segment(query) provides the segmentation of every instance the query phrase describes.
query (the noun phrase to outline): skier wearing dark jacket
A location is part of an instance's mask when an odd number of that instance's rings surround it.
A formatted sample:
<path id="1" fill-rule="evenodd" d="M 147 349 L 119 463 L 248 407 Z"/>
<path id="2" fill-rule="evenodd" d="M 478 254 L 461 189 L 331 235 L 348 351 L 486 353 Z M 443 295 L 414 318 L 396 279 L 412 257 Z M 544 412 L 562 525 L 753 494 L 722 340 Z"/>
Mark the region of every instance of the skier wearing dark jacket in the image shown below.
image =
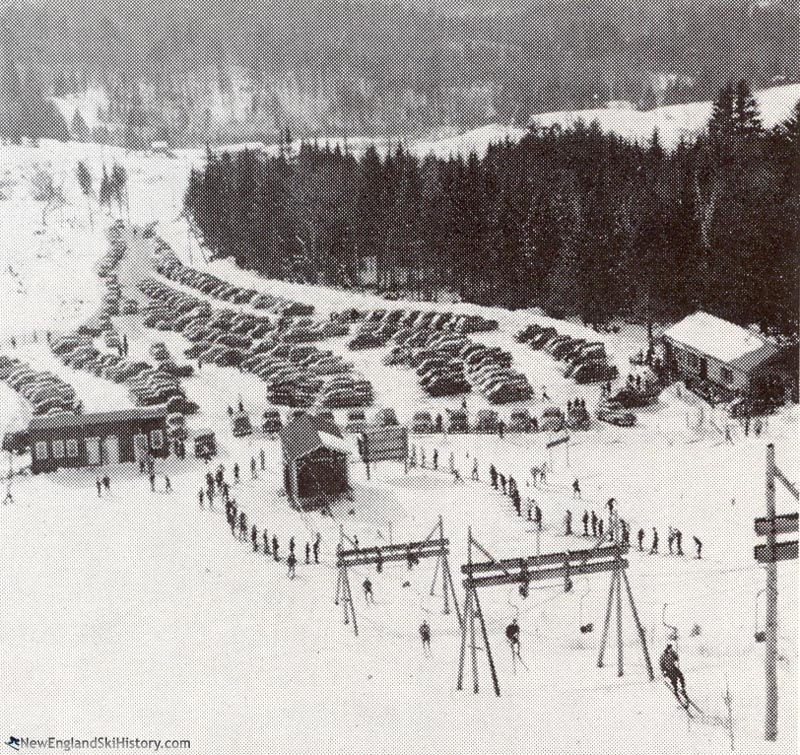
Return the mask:
<path id="1" fill-rule="evenodd" d="M 686 696 L 685 681 L 684 677 L 679 667 L 679 658 L 677 653 L 670 643 L 667 645 L 660 658 L 660 669 L 663 676 L 670 680 L 676 696 L 678 696 L 678 684 L 680 683 L 681 690 L 684 696 Z"/>

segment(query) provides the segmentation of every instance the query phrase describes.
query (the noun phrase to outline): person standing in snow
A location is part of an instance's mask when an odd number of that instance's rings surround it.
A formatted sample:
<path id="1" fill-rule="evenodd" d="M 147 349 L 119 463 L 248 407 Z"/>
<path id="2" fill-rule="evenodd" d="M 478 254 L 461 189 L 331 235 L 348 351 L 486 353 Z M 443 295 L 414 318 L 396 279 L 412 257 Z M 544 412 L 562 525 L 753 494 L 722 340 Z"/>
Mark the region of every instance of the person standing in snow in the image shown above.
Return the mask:
<path id="1" fill-rule="evenodd" d="M 258 479 L 257 470 L 257 466 L 256 462 L 255 457 L 251 457 L 250 465 L 251 477 L 254 480 Z"/>
<path id="2" fill-rule="evenodd" d="M 169 476 L 165 475 L 165 492 L 172 492 L 171 480 L 170 480 Z"/>
<path id="3" fill-rule="evenodd" d="M 650 552 L 651 555 L 658 554 L 659 542 L 659 538 L 657 530 L 654 526 L 653 529 L 653 537 Z"/>
<path id="4" fill-rule="evenodd" d="M 309 565 L 310 563 L 311 545 L 307 542 L 306 541 L 305 548 L 305 561 L 306 565 Z"/>
<path id="5" fill-rule="evenodd" d="M 496 490 L 498 489 L 498 473 L 493 463 L 490 467 L 490 476 L 492 488 Z"/>
<path id="6" fill-rule="evenodd" d="M 105 474 L 102 481 L 103 483 L 104 488 L 107 494 L 111 495 L 111 484 L 110 477 L 106 474 Z"/>
<path id="7" fill-rule="evenodd" d="M 542 528 L 542 511 L 539 505 L 535 503 L 534 512 L 534 521 L 539 532 L 541 532 Z"/>
<path id="8" fill-rule="evenodd" d="M 473 461 L 471 476 L 472 481 L 479 481 L 478 470 L 478 461 L 476 456 Z"/>
<path id="9" fill-rule="evenodd" d="M 423 650 L 426 655 L 430 655 L 431 645 L 431 633 L 430 628 L 426 620 L 423 621 L 419 628 L 419 631 L 423 647 Z"/>
<path id="10" fill-rule="evenodd" d="M 670 526 L 668 526 L 668 534 L 667 541 L 669 554 L 671 555 L 673 554 L 674 532 L 673 528 Z"/>
<path id="11" fill-rule="evenodd" d="M 258 531 L 256 526 L 254 523 L 251 530 L 251 540 L 252 544 L 253 552 L 258 552 Z"/>
<path id="12" fill-rule="evenodd" d="M 498 475 L 503 495 L 507 495 L 507 484 L 506 479 L 504 474 L 500 473 Z"/>
<path id="13" fill-rule="evenodd" d="M 674 534 L 676 549 L 676 553 L 679 557 L 684 555 L 682 548 L 682 533 L 679 529 L 675 529 Z"/>
<path id="14" fill-rule="evenodd" d="M 438 470 L 438 449 L 434 449 L 432 457 L 432 466 L 434 471 Z"/>
<path id="15" fill-rule="evenodd" d="M 313 546 L 313 552 L 314 560 L 315 564 L 319 564 L 319 554 L 321 541 L 321 537 L 320 533 L 317 533 Z"/>
<path id="16" fill-rule="evenodd" d="M 572 514 L 571 510 L 567 510 L 565 517 L 565 536 L 572 536 Z"/>
<path id="17" fill-rule="evenodd" d="M 579 499 L 581 498 L 581 490 L 579 482 L 576 477 L 572 485 L 573 493 L 573 497 Z"/>
<path id="18" fill-rule="evenodd" d="M 237 463 L 235 463 L 233 468 L 234 478 L 235 483 L 238 483 L 240 478 L 240 470 L 239 466 L 237 461 Z"/>
<path id="19" fill-rule="evenodd" d="M 637 535 L 638 543 L 638 548 L 641 553 L 643 550 L 643 543 L 645 535 L 645 532 L 643 528 L 639 528 Z"/>
<path id="20" fill-rule="evenodd" d="M 270 552 L 268 534 L 266 529 L 262 533 L 263 545 L 263 551 L 265 555 L 269 555 Z"/>
<path id="21" fill-rule="evenodd" d="M 589 515 L 588 510 L 585 510 L 582 518 L 583 528 L 583 536 L 588 538 L 588 533 Z"/>
<path id="22" fill-rule="evenodd" d="M 234 502 L 230 502 L 230 509 L 231 515 L 230 522 L 231 532 L 234 537 L 236 536 L 236 527 L 238 523 L 238 518 L 237 520 L 238 513 L 237 508 Z"/>
<path id="23" fill-rule="evenodd" d="M 372 602 L 374 605 L 375 601 L 372 589 L 372 584 L 368 576 L 362 584 L 363 589 L 366 603 Z"/>
<path id="24" fill-rule="evenodd" d="M 204 507 L 204 492 L 202 488 L 201 487 L 198 494 L 199 504 L 201 509 L 205 508 Z"/>
<path id="25" fill-rule="evenodd" d="M 280 561 L 279 556 L 279 545 L 278 541 L 277 536 L 273 534 L 272 541 L 272 547 L 273 557 L 276 562 Z"/>
<path id="26" fill-rule="evenodd" d="M 703 545 L 701 540 L 697 536 L 693 536 L 693 540 L 695 545 L 696 551 L 696 559 L 701 559 L 702 549 Z"/>
<path id="27" fill-rule="evenodd" d="M 592 537 L 595 538 L 597 537 L 598 523 L 598 518 L 594 510 L 592 510 L 591 515 L 591 523 Z"/>
<path id="28" fill-rule="evenodd" d="M 102 484 L 100 478 L 96 478 L 96 485 L 97 493 L 98 497 L 102 497 Z"/>
<path id="29" fill-rule="evenodd" d="M 247 518 L 246 514 L 243 510 L 239 515 L 239 540 L 246 540 L 247 526 Z"/>
<path id="30" fill-rule="evenodd" d="M 290 579 L 294 579 L 296 574 L 296 564 L 297 560 L 295 554 L 291 552 L 287 558 L 288 571 L 287 575 Z"/>
<path id="31" fill-rule="evenodd" d="M 156 475 L 155 475 L 154 471 L 150 471 L 149 475 L 149 479 L 151 490 L 151 492 L 155 492 Z"/>
<path id="32" fill-rule="evenodd" d="M 263 448 L 259 450 L 260 463 L 260 467 L 262 471 L 265 471 L 265 452 Z"/>

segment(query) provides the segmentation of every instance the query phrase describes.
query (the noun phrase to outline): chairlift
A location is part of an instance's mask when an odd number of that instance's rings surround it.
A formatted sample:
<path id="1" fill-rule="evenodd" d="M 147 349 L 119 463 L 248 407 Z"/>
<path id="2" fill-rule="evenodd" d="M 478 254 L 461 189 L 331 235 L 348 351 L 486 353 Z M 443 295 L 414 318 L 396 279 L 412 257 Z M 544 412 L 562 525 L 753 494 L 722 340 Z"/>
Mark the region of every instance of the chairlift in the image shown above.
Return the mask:
<path id="1" fill-rule="evenodd" d="M 668 635 L 668 639 L 673 642 L 677 642 L 679 635 L 677 627 L 666 622 L 665 618 L 666 610 L 668 604 L 664 603 L 662 610 L 662 624 L 669 629 Z"/>
<path id="2" fill-rule="evenodd" d="M 593 632 L 594 627 L 592 622 L 584 623 L 584 616 L 583 612 L 584 600 L 591 592 L 591 586 L 588 579 L 586 579 L 586 590 L 581 596 L 579 604 L 579 618 L 580 622 L 579 627 L 581 634 L 587 634 Z"/>
<path id="3" fill-rule="evenodd" d="M 756 595 L 755 602 L 755 623 L 754 638 L 756 643 L 764 643 L 766 640 L 766 631 L 759 629 L 758 612 L 758 604 L 759 598 L 766 590 L 766 588 L 762 588 Z"/>

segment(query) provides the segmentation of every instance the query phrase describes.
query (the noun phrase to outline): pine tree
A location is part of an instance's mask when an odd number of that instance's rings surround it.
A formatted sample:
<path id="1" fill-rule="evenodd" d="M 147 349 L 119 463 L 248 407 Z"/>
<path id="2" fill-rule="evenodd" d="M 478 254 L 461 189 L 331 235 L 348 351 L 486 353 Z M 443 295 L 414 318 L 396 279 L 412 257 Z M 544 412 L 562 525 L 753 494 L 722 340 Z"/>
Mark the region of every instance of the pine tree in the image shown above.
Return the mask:
<path id="1" fill-rule="evenodd" d="M 73 140 L 80 142 L 88 142 L 91 135 L 88 127 L 79 110 L 76 109 L 72 120 L 71 129 Z"/>
<path id="2" fill-rule="evenodd" d="M 736 88 L 733 109 L 733 127 L 736 134 L 747 137 L 763 132 L 763 127 L 758 106 L 747 81 L 743 79 L 737 83 Z"/>

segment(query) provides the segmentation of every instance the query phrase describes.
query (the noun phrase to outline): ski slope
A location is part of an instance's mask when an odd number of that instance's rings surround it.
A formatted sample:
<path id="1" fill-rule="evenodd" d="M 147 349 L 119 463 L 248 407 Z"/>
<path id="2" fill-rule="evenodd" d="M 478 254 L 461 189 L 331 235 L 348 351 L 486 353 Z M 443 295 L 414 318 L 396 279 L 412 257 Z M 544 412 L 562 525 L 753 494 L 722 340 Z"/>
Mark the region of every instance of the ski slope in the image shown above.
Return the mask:
<path id="1" fill-rule="evenodd" d="M 208 467 L 193 458 L 160 463 L 155 494 L 133 466 L 111 469 L 112 495 L 97 498 L 92 470 L 13 478 L 14 504 L 0 507 L 0 663 L 3 672 L 3 730 L 18 736 L 126 736 L 190 738 L 195 753 L 509 753 L 642 753 L 658 748 L 701 755 L 730 751 L 723 697 L 728 685 L 733 701 L 736 752 L 787 753 L 797 750 L 797 571 L 792 563 L 779 566 L 779 742 L 763 743 L 763 650 L 752 636 L 763 624 L 763 570 L 753 561 L 753 518 L 764 514 L 764 446 L 774 441 L 779 463 L 791 480 L 798 481 L 797 406 L 771 417 L 761 437 L 736 432 L 728 445 L 707 421 L 695 428 L 698 410 L 692 399 L 672 388 L 629 429 L 598 425 L 573 437 L 568 452 L 546 450 L 547 435 L 412 437 L 418 452 L 438 450 L 442 468 L 451 454 L 466 480 L 477 457 L 482 481 L 454 485 L 448 473 L 381 464 L 367 481 L 362 464 L 350 464 L 355 501 L 335 505 L 332 518 L 292 510 L 281 494 L 280 444 L 261 435 L 233 438 L 226 410 L 241 398 L 254 420 L 266 406 L 264 383 L 236 370 L 207 366 L 183 383 L 202 411 L 188 425 L 215 429 L 228 479 L 235 462 L 243 472 L 232 493 L 251 523 L 278 535 L 283 558 L 294 535 L 300 558 L 297 580 L 287 579 L 286 566 L 230 536 L 218 500 L 214 511 L 199 508 L 197 495 Z M 185 262 L 232 282 L 314 303 L 321 318 L 341 307 L 408 307 L 364 294 L 261 279 L 222 260 L 207 264 L 179 216 L 188 170 L 202 155 L 148 156 L 91 146 L 44 144 L 37 148 L 4 148 L 3 216 L 2 267 L 17 274 L 3 279 L 1 352 L 13 353 L 8 338 L 17 337 L 16 355 L 42 369 L 61 369 L 89 410 L 111 408 L 127 400 L 115 384 L 59 366 L 40 339 L 43 330 L 67 331 L 93 312 L 103 292 L 93 268 L 105 251 L 104 229 L 122 210 L 104 212 L 81 196 L 72 176 L 77 159 L 87 159 L 95 177 L 116 158 L 129 169 L 132 225 L 159 220 L 159 230 Z M 563 535 L 562 517 L 569 508 L 577 531 L 583 510 L 598 511 L 611 496 L 633 531 L 659 528 L 662 554 L 630 553 L 630 579 L 654 664 L 674 624 L 687 687 L 706 715 L 690 721 L 658 679 L 648 681 L 633 622 L 624 608 L 624 677 L 618 678 L 613 643 L 602 670 L 597 661 L 609 576 L 576 577 L 570 594 L 558 583 L 540 583 L 524 601 L 514 589 L 498 588 L 480 594 L 503 696 L 493 697 L 484 652 L 479 650 L 480 694 L 455 690 L 460 634 L 454 615 L 442 615 L 441 586 L 430 596 L 433 563 L 353 570 L 352 581 L 360 632 L 356 638 L 335 604 L 335 549 L 340 525 L 367 545 L 423 538 L 442 514 L 455 578 L 466 559 L 467 529 L 499 559 L 536 553 L 537 533 L 486 480 L 489 463 L 517 479 L 524 502 L 535 500 L 544 512 L 541 552 L 588 547 L 587 538 Z M 586 335 L 584 327 L 540 315 L 460 304 L 447 307 L 498 319 L 500 331 L 474 337 L 508 348 L 538 393 L 530 409 L 542 413 L 541 386 L 559 406 L 579 394 L 591 407 L 598 389 L 566 381 L 551 359 L 513 343 L 513 333 L 529 321 L 555 325 L 563 333 Z M 348 354 L 375 385 L 379 405 L 393 406 L 403 418 L 419 406 L 436 412 L 457 401 L 424 397 L 411 373 L 382 365 L 380 349 Z M 46 164 L 63 179 L 67 204 L 41 227 L 41 204 L 31 197 L 29 176 L 35 164 Z M 114 318 L 139 359 L 157 339 L 182 361 L 183 336 L 145 329 L 136 317 Z M 644 341 L 641 328 L 598 336 L 622 370 Z M 24 401 L 0 385 L 0 429 L 26 420 Z M 513 666 L 503 628 L 515 616 L 521 625 L 523 666 Z M 685 558 L 665 554 L 667 525 L 682 529 Z M 305 566 L 302 550 L 318 531 L 322 537 L 322 564 Z M 544 487 L 533 488 L 528 470 L 548 460 L 553 468 Z M 432 627 L 432 656 L 424 657 L 417 630 L 424 617 Z M 250 480 L 249 463 L 263 448 L 267 467 Z M 366 605 L 360 584 L 369 574 L 377 604 Z M 780 490 L 778 512 L 794 511 L 796 504 Z M 693 560 L 692 535 L 704 541 L 703 560 Z M 478 396 L 469 396 L 470 412 L 485 407 Z M 583 498 L 575 501 L 570 485 L 578 478 Z M 579 625 L 592 621 L 595 632 L 581 635 Z M 174 493 L 164 493 L 164 473 L 170 476 Z M 335 339 L 321 346 L 345 350 Z"/>

